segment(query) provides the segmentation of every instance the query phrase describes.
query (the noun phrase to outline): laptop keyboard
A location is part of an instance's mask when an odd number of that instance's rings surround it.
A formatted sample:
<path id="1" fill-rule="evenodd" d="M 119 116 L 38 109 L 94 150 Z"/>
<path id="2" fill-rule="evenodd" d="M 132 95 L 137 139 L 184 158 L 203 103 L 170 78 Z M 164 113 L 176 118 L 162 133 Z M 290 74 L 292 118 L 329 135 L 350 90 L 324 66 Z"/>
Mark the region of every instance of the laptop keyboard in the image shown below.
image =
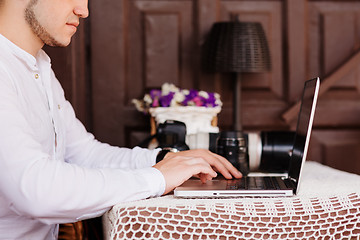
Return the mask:
<path id="1" fill-rule="evenodd" d="M 277 181 L 276 177 L 244 177 L 240 179 L 236 179 L 228 180 L 227 183 L 227 190 L 250 189 L 258 190 L 267 189 L 280 189 L 280 187 Z"/>

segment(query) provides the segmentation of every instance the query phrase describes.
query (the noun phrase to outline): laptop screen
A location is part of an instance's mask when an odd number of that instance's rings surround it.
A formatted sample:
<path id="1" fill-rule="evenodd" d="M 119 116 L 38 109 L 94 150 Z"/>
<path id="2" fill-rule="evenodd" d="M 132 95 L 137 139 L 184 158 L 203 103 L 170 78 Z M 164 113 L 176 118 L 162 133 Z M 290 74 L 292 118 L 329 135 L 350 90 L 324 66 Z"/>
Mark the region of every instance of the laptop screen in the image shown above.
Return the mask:
<path id="1" fill-rule="evenodd" d="M 297 125 L 293 148 L 290 162 L 289 175 L 290 179 L 296 180 L 296 185 L 298 185 L 300 179 L 300 175 L 302 166 L 306 159 L 307 152 L 311 133 L 312 126 L 316 105 L 320 82 L 319 78 L 315 78 L 307 81 L 304 86 L 303 94 L 301 102 L 300 112 L 299 112 Z"/>

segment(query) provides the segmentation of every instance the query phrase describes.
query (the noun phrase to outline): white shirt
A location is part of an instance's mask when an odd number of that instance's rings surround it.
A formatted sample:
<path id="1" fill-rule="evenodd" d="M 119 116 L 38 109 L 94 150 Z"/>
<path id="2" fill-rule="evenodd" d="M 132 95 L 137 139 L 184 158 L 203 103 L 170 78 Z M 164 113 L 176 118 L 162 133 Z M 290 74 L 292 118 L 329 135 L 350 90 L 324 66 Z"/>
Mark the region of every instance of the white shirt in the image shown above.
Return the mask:
<path id="1" fill-rule="evenodd" d="M 158 150 L 150 150 L 138 148 L 130 149 L 114 147 L 98 142 L 92 134 L 88 133 L 77 118 L 71 105 L 64 97 L 64 93 L 51 68 L 50 60 L 44 51 L 40 50 L 36 58 L 18 47 L 0 34 L 0 239 L 57 239 L 58 223 L 73 222 L 88 218 L 100 216 L 112 206 L 120 202 L 136 200 L 161 195 L 165 188 L 165 181 L 161 172 L 151 166 L 155 164 L 155 160 Z"/>

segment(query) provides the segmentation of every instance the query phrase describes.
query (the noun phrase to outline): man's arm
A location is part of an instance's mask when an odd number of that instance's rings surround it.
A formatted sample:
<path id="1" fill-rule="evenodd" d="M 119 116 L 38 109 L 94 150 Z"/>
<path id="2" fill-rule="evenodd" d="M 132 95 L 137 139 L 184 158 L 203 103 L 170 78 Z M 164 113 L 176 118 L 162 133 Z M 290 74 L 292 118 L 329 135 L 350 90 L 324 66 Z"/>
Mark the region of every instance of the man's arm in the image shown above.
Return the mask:
<path id="1" fill-rule="evenodd" d="M 60 117 L 65 125 L 66 133 L 65 132 L 66 139 L 65 140 L 66 144 L 65 159 L 67 162 L 81 166 L 93 168 L 112 168 L 135 169 L 146 167 L 151 167 L 154 163 L 158 150 L 151 151 L 147 149 L 137 148 L 132 149 L 126 148 L 122 148 L 97 141 L 93 135 L 86 130 L 84 126 L 76 117 L 73 107 L 65 98 L 63 89 L 53 73 L 52 74 L 52 84 L 55 106 L 54 110 L 59 112 Z"/>

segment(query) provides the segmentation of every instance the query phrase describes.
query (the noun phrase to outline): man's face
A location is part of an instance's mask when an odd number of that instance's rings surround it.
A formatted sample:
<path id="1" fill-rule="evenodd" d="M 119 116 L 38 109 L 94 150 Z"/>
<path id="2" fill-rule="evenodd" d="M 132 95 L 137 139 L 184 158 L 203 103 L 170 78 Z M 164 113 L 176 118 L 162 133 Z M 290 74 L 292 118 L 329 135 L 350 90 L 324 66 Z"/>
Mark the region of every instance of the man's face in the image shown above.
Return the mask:
<path id="1" fill-rule="evenodd" d="M 86 18 L 88 15 L 87 0 L 31 0 L 25 10 L 25 18 L 32 30 L 39 39 L 46 44 L 52 46 L 65 46 L 69 45 L 71 41 L 71 37 L 75 34 L 80 18 Z"/>

